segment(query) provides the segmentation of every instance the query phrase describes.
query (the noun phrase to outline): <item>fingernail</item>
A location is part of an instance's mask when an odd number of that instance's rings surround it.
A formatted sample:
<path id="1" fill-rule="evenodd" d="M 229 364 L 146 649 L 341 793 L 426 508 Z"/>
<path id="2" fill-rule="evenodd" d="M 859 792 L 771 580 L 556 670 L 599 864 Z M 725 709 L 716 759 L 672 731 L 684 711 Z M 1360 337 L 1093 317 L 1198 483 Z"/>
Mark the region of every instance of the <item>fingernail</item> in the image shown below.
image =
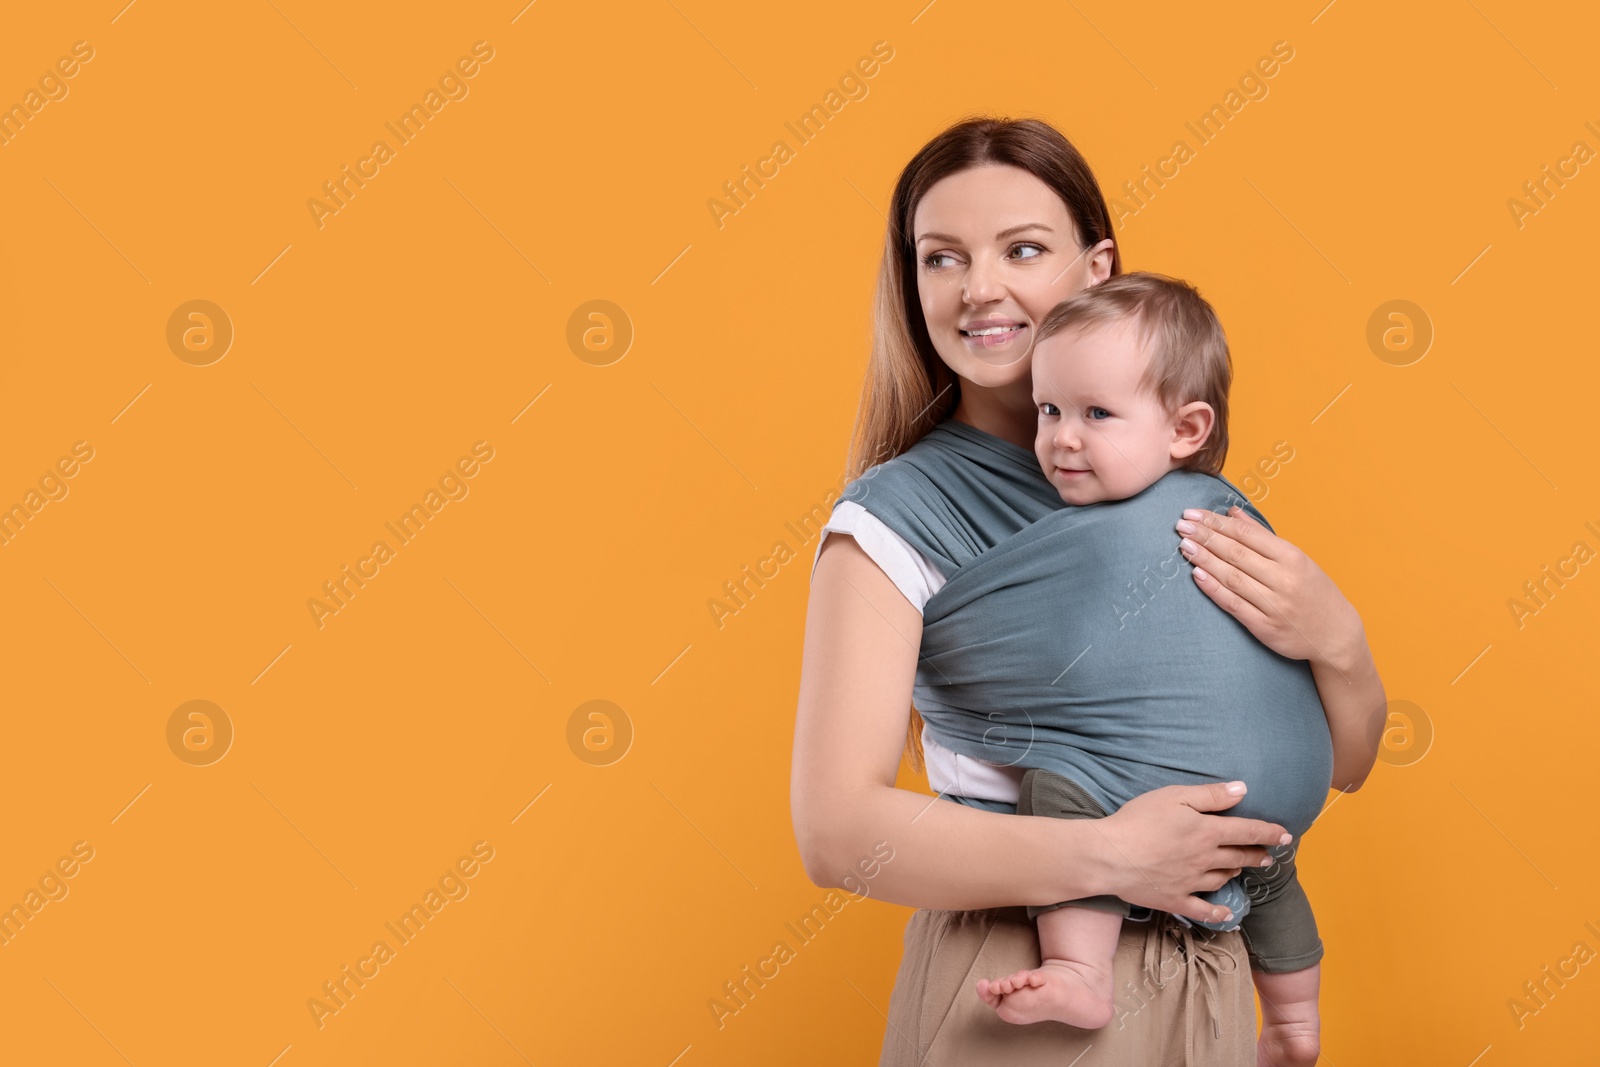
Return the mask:
<path id="1" fill-rule="evenodd" d="M 1195 567 L 1194 573 L 1197 580 L 1203 583 L 1209 579 L 1209 575 L 1201 567 Z"/>
<path id="2" fill-rule="evenodd" d="M 1269 855 L 1268 857 L 1264 858 L 1260 865 L 1262 867 L 1267 867 L 1272 866 L 1275 861 L 1274 858 Z"/>
<path id="3" fill-rule="evenodd" d="M 1225 909 L 1220 921 L 1226 922 L 1233 920 L 1233 914 L 1231 910 Z"/>
<path id="4" fill-rule="evenodd" d="M 1182 513 L 1184 519 L 1199 520 L 1202 516 L 1200 510 L 1196 509 L 1187 509 Z"/>
<path id="5" fill-rule="evenodd" d="M 1245 783 L 1241 781 L 1236 781 L 1226 785 L 1226 792 L 1230 795 L 1242 795 L 1247 792 L 1247 787 Z"/>
<path id="6" fill-rule="evenodd" d="M 1291 835 L 1285 832 L 1280 839 L 1280 845 L 1286 845 L 1290 843 L 1292 839 Z"/>
<path id="7" fill-rule="evenodd" d="M 1192 555 L 1197 551 L 1198 545 L 1193 541 L 1186 537 L 1180 542 L 1180 550 L 1186 555 Z"/>
<path id="8" fill-rule="evenodd" d="M 1176 525 L 1176 529 L 1181 533 L 1186 535 L 1194 533 L 1196 528 L 1194 524 L 1186 520 L 1180 520 Z"/>

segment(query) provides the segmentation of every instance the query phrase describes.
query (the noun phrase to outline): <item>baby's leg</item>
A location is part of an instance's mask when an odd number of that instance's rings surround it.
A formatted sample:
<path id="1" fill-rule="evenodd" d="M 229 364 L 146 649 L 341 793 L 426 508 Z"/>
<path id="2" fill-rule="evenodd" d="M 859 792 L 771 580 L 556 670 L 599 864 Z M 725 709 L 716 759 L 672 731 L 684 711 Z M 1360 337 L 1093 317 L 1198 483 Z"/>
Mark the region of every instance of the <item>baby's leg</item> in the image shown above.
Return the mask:
<path id="1" fill-rule="evenodd" d="M 1038 969 L 1020 971 L 995 981 L 978 979 L 977 994 L 1008 1022 L 1022 1025 L 1051 1019 L 1084 1029 L 1097 1029 L 1109 1023 L 1114 1016 L 1113 961 L 1123 918 L 1114 912 L 1066 905 L 1042 913 L 1037 917 L 1042 963 Z"/>
<path id="2" fill-rule="evenodd" d="M 1250 953 L 1254 983 L 1261 1003 L 1263 1024 L 1258 1045 L 1258 1067 L 1312 1067 L 1317 1061 L 1320 1046 L 1318 997 L 1323 950 L 1310 902 L 1298 878 L 1296 862 L 1297 843 L 1271 850 L 1278 862 L 1268 868 L 1244 872 L 1243 880 L 1252 904 L 1242 926 Z"/>
<path id="3" fill-rule="evenodd" d="M 1318 1006 L 1320 967 L 1319 963 L 1303 970 L 1275 973 L 1254 969 L 1252 975 L 1261 1003 L 1263 1022 L 1258 1048 L 1257 1067 L 1313 1067 L 1320 1054 L 1320 1022 Z"/>

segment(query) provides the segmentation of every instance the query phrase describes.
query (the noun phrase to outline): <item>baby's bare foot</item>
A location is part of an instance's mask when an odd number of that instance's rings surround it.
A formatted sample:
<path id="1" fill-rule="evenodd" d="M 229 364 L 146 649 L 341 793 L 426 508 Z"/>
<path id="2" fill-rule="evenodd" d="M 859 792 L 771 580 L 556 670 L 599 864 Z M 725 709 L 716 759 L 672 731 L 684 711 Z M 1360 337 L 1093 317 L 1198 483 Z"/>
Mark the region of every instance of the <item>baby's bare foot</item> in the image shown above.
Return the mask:
<path id="1" fill-rule="evenodd" d="M 1258 1042 L 1257 1067 L 1315 1067 L 1320 1051 L 1320 1021 L 1318 994 L 1320 982 L 1320 964 L 1299 971 L 1274 973 L 1253 970 L 1252 977 L 1261 1002 L 1262 1026 Z"/>
<path id="2" fill-rule="evenodd" d="M 1052 1020 L 1087 1029 L 1098 1029 L 1110 1022 L 1114 1014 L 1111 974 L 1075 961 L 1046 960 L 1040 968 L 1019 971 L 992 982 L 979 978 L 977 993 L 1006 1022 L 1022 1025 Z"/>
<path id="3" fill-rule="evenodd" d="M 1314 1067 L 1320 1055 L 1319 1022 L 1315 1017 L 1308 1021 L 1293 1021 L 1265 1019 L 1258 1041 L 1257 1067 Z"/>

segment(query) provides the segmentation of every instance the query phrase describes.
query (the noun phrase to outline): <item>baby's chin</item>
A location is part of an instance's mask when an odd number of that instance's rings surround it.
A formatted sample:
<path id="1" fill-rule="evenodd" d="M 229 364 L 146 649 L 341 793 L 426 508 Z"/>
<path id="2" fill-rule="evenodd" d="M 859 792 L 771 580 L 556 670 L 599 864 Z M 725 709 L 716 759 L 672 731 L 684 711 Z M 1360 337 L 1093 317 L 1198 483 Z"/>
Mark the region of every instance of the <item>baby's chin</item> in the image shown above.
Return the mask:
<path id="1" fill-rule="evenodd" d="M 1127 499 L 1136 495 L 1149 486 L 1143 485 L 1131 491 L 1123 491 L 1125 487 L 1117 485 L 1108 485 L 1097 475 L 1091 474 L 1079 484 L 1069 483 L 1065 485 L 1058 479 L 1053 479 L 1052 483 L 1064 503 L 1075 506 L 1081 506 Z"/>
<path id="2" fill-rule="evenodd" d="M 1064 503 L 1075 506 L 1084 506 L 1112 499 L 1112 495 L 1108 493 L 1098 486 L 1090 486 L 1062 489 L 1058 485 L 1058 494 Z"/>

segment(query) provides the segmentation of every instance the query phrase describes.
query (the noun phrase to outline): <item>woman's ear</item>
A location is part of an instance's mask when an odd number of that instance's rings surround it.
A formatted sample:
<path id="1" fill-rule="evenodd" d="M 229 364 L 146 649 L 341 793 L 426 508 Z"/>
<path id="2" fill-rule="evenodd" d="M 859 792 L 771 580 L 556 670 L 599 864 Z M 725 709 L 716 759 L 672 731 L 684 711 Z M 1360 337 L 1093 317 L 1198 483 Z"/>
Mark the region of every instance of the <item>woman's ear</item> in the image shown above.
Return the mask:
<path id="1" fill-rule="evenodd" d="M 1185 459 L 1197 452 L 1209 437 L 1215 422 L 1215 414 L 1210 404 L 1200 401 L 1194 401 L 1180 407 L 1174 415 L 1172 425 L 1173 437 L 1170 456 L 1174 459 Z"/>
<path id="2" fill-rule="evenodd" d="M 1091 253 L 1087 253 L 1090 282 L 1090 286 L 1107 280 L 1110 276 L 1115 247 L 1114 239 L 1106 238 L 1097 244 Z"/>

